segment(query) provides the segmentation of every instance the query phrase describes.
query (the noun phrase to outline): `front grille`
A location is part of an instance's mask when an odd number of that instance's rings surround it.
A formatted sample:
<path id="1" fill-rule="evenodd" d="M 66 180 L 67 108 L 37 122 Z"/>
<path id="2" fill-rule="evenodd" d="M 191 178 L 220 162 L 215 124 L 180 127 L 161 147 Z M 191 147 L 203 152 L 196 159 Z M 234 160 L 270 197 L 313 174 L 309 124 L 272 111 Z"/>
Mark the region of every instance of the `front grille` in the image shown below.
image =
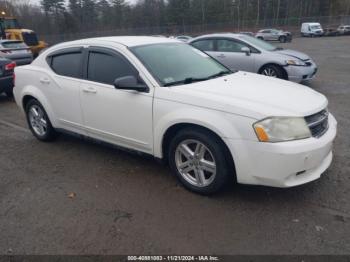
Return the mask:
<path id="1" fill-rule="evenodd" d="M 328 115 L 329 115 L 328 111 L 325 109 L 318 113 L 305 117 L 305 119 L 312 134 L 312 136 L 318 138 L 325 134 L 329 127 L 328 119 Z"/>
<path id="2" fill-rule="evenodd" d="M 33 32 L 23 32 L 22 34 L 24 42 L 29 46 L 35 46 L 39 44 L 36 34 Z"/>

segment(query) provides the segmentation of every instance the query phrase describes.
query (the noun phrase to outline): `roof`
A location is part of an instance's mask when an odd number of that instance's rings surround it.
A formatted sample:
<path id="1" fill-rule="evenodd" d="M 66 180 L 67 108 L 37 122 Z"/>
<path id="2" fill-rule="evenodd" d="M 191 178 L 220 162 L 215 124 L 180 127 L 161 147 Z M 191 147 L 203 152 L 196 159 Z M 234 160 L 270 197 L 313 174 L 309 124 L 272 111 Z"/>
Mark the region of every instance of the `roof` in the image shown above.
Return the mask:
<path id="1" fill-rule="evenodd" d="M 79 44 L 90 44 L 94 42 L 98 43 L 105 42 L 115 43 L 123 45 L 129 47 L 144 45 L 152 44 L 171 43 L 184 43 L 178 40 L 160 37 L 138 36 L 113 36 L 111 37 L 103 37 L 93 38 L 78 40 L 70 42 L 70 43 Z"/>
<path id="2" fill-rule="evenodd" d="M 245 37 L 245 35 L 244 34 L 228 33 L 218 33 L 214 34 L 209 34 L 200 36 L 190 40 L 190 42 L 192 42 L 199 39 L 206 38 L 217 37 L 221 37 L 225 38 L 223 37 L 239 38 L 243 36 Z"/>

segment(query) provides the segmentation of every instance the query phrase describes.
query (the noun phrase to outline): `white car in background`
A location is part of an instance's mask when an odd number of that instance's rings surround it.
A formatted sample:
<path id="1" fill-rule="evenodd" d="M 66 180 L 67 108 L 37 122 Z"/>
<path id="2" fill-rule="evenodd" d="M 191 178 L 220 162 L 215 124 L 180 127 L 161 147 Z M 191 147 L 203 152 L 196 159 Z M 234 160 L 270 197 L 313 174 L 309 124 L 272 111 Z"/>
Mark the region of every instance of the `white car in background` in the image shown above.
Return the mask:
<path id="1" fill-rule="evenodd" d="M 201 36 L 194 39 L 188 43 L 205 52 L 224 65 L 232 70 L 237 70 L 251 72 L 282 79 L 288 80 L 299 83 L 303 81 L 307 81 L 313 79 L 317 72 L 318 68 L 314 61 L 307 55 L 301 52 L 288 49 L 279 48 L 259 39 L 243 34 L 236 34 L 227 33 L 223 34 L 214 34 Z"/>
<path id="2" fill-rule="evenodd" d="M 235 179 L 238 183 L 286 187 L 296 186 L 318 179 L 332 162 L 332 144 L 336 134 L 336 120 L 327 110 L 328 101 L 326 97 L 306 87 L 289 82 L 244 72 L 232 72 L 201 51 L 176 40 L 152 37 L 110 37 L 82 40 L 58 44 L 45 51 L 30 65 L 17 68 L 14 93 L 17 104 L 25 112 L 30 129 L 39 140 L 48 141 L 54 139 L 58 131 L 65 130 L 152 155 L 168 162 L 173 172 L 188 189 L 201 194 L 210 194 L 216 192 Z"/>
<path id="3" fill-rule="evenodd" d="M 324 32 L 324 31 L 320 23 L 316 23 L 314 22 L 312 23 L 303 23 L 301 29 L 301 35 L 305 37 L 312 37 L 319 36 L 319 37 L 323 36 Z"/>

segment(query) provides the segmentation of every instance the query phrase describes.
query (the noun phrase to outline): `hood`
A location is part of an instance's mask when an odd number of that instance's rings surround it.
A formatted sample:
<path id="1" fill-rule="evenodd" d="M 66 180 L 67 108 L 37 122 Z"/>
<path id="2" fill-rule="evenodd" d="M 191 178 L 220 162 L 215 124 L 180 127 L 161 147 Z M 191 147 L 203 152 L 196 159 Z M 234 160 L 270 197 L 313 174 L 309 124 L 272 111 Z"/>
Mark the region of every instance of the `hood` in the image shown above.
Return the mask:
<path id="1" fill-rule="evenodd" d="M 219 78 L 187 85 L 168 87 L 170 88 L 159 88 L 162 90 L 156 93 L 155 97 L 158 98 L 213 109 L 257 119 L 261 119 L 270 116 L 308 116 L 316 113 L 326 108 L 328 103 L 326 97 L 319 93 L 305 86 L 282 80 L 245 72 L 238 72 L 231 75 Z"/>
<path id="2" fill-rule="evenodd" d="M 310 58 L 309 56 L 301 52 L 293 50 L 287 49 L 285 50 L 280 50 L 274 51 L 274 52 L 285 55 L 295 58 L 297 58 L 303 60 L 309 60 Z"/>

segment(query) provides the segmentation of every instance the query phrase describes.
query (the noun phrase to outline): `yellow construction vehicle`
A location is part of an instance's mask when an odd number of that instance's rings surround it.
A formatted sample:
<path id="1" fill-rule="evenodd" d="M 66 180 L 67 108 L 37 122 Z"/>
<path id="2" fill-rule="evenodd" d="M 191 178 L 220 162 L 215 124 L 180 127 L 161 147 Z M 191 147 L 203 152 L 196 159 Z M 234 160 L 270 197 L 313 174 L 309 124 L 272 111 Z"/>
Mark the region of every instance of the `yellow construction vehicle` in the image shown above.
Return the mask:
<path id="1" fill-rule="evenodd" d="M 35 58 L 39 53 L 44 49 L 49 45 L 43 41 L 39 41 L 35 32 L 31 30 L 21 28 L 16 18 L 12 17 L 8 17 L 2 16 L 0 14 L 0 38 L 3 38 L 11 40 L 19 40 L 25 42 L 31 50 Z"/>

